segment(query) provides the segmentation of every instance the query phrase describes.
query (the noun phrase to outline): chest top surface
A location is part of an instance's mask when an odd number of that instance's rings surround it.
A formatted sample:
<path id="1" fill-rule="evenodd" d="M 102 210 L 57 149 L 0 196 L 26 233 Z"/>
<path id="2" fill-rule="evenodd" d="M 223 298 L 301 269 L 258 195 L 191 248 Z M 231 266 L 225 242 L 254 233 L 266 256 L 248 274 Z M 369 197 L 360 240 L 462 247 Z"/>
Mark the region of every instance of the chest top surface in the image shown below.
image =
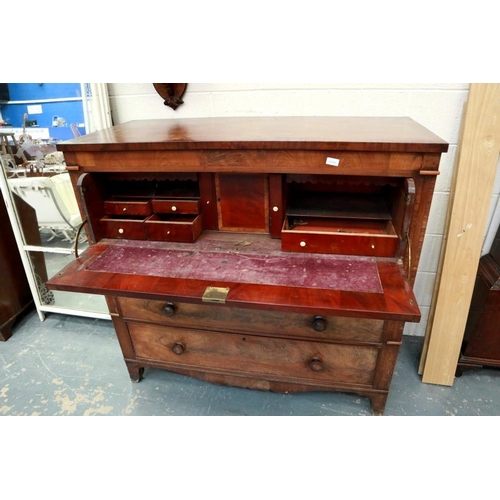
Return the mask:
<path id="1" fill-rule="evenodd" d="M 218 117 L 210 118 L 135 120 L 57 144 L 58 150 L 65 152 L 133 151 L 164 150 L 228 149 L 270 149 L 369 151 L 434 153 L 446 152 L 449 146 L 444 140 L 410 118 L 404 117 Z"/>

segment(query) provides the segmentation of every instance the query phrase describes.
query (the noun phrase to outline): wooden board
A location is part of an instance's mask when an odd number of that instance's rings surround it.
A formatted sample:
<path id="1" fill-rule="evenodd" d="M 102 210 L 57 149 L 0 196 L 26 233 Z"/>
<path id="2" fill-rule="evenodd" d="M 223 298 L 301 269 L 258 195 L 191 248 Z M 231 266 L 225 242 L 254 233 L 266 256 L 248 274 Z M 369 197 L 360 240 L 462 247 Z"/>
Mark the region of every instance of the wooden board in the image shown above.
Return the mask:
<path id="1" fill-rule="evenodd" d="M 500 84 L 471 84 L 467 106 L 463 121 L 461 138 L 455 167 L 454 180 L 448 211 L 448 226 L 444 236 L 441 260 L 441 270 L 437 277 L 438 284 L 432 304 L 421 367 L 423 382 L 451 386 L 453 382 L 470 305 L 483 240 L 500 149 Z"/>

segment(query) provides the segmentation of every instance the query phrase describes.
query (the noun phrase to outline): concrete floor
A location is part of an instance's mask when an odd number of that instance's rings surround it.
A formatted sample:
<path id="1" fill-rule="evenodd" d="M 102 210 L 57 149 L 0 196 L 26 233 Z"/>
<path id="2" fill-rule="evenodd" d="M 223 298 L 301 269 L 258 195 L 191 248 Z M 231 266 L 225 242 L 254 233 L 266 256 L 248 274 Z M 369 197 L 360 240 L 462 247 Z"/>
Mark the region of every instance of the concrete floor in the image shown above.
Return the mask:
<path id="1" fill-rule="evenodd" d="M 42 323 L 34 311 L 29 313 L 14 326 L 14 335 L 6 342 L 0 342 L 0 416 L 42 415 L 47 416 L 65 415 L 205 416 L 233 416 L 240 415 L 263 416 L 357 416 L 372 415 L 368 399 L 351 394 L 333 393 L 311 393 L 287 395 L 218 386 L 161 370 L 147 369 L 143 380 L 137 384 L 130 381 L 112 325 L 110 321 L 51 313 Z M 385 412 L 386 416 L 500 415 L 500 370 L 484 369 L 467 372 L 450 387 L 423 384 L 417 372 L 423 338 L 405 336 L 398 360 Z"/>

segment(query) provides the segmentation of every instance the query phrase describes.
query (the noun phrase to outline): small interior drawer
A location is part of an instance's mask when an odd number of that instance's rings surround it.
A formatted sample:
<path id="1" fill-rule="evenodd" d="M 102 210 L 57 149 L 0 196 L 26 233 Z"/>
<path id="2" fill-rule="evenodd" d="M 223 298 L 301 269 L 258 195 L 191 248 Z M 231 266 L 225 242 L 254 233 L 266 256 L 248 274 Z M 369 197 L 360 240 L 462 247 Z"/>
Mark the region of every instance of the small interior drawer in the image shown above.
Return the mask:
<path id="1" fill-rule="evenodd" d="M 133 216 L 140 215 L 147 216 L 152 213 L 151 206 L 151 202 L 148 200 L 137 201 L 121 200 L 109 200 L 104 202 L 104 210 L 107 215 L 129 215 Z"/>
<path id="2" fill-rule="evenodd" d="M 281 236 L 283 251 L 291 251 L 313 253 L 331 253 L 349 255 L 356 255 L 384 257 L 395 257 L 398 248 L 399 240 L 391 220 L 373 220 L 313 217 L 304 217 L 286 216 Z"/>
<path id="3" fill-rule="evenodd" d="M 139 216 L 105 216 L 100 220 L 102 229 L 105 237 L 110 238 L 138 239 L 143 240 L 147 237 L 144 224 L 146 218 Z"/>
<path id="4" fill-rule="evenodd" d="M 164 241 L 189 242 L 194 242 L 199 236 L 203 230 L 202 215 L 190 215 L 186 214 L 182 215 L 156 214 L 152 214 L 145 222 L 147 236 L 149 240 Z"/>
<path id="5" fill-rule="evenodd" d="M 196 214 L 200 213 L 200 199 L 194 199 L 190 200 L 186 199 L 154 199 L 152 202 L 152 208 L 154 213 L 168 214 L 172 213 L 181 214 Z"/>

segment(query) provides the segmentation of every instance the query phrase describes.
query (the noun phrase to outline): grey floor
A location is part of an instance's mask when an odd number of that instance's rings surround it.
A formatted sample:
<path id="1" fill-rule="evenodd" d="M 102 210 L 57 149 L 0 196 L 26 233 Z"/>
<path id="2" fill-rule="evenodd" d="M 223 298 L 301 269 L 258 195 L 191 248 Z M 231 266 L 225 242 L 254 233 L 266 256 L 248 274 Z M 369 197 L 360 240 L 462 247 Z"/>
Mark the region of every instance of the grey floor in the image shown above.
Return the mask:
<path id="1" fill-rule="evenodd" d="M 147 369 L 144 378 L 139 384 L 130 381 L 112 325 L 110 321 L 59 314 L 49 314 L 43 323 L 33 310 L 18 321 L 14 328 L 14 335 L 6 342 L 0 342 L 0 416 L 42 415 L 47 416 L 123 415 L 148 416 L 235 416 L 240 415 L 263 416 L 363 416 L 372 414 L 368 399 L 350 394 L 318 392 L 288 395 L 217 386 L 180 375 L 156 369 Z M 417 371 L 422 342 L 422 338 L 406 336 L 401 348 L 385 412 L 386 416 L 500 415 L 500 370 L 484 369 L 467 372 L 450 387 L 423 384 Z"/>

